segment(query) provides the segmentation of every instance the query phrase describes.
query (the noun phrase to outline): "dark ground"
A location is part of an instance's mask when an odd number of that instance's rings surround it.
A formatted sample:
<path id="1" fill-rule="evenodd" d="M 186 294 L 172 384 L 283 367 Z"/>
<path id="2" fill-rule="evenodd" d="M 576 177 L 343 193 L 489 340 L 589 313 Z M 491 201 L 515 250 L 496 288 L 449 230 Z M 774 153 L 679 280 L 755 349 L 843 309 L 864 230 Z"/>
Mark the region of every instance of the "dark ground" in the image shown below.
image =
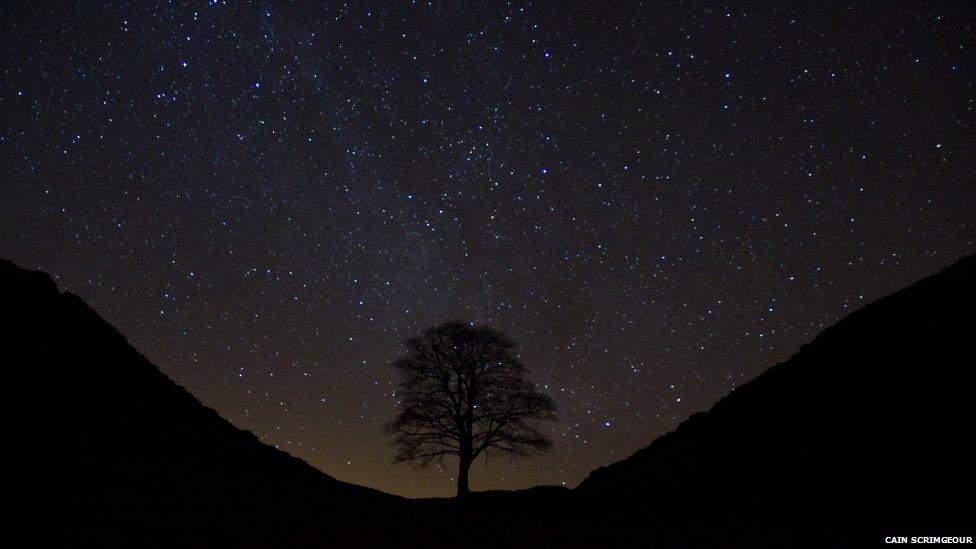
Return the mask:
<path id="1" fill-rule="evenodd" d="M 38 546 L 171 547 L 861 547 L 879 544 L 888 535 L 974 535 L 973 371 L 972 340 L 976 332 L 976 258 L 970 257 L 941 273 L 853 313 L 802 348 L 793 358 L 772 368 L 625 461 L 596 470 L 575 491 L 546 486 L 526 491 L 477 494 L 469 500 L 409 500 L 337 481 L 231 425 L 161 373 L 75 295 L 59 293 L 48 276 L 0 261 L 0 293 L 4 307 L 3 351 L 10 454 L 6 495 L 14 504 L 13 523 Z"/>

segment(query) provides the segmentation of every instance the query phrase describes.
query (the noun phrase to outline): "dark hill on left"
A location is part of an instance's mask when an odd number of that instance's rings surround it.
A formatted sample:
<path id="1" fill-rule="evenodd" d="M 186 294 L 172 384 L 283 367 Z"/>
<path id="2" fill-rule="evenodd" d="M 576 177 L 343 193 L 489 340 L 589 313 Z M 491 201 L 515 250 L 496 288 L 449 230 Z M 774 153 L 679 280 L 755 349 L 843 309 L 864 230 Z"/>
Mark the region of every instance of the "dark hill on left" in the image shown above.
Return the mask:
<path id="1" fill-rule="evenodd" d="M 30 532 L 37 545 L 57 538 L 74 546 L 187 546 L 279 546 L 310 538 L 326 544 L 355 536 L 357 545 L 384 544 L 377 533 L 357 524 L 364 508 L 382 516 L 403 505 L 400 498 L 338 481 L 297 458 L 259 441 L 254 434 L 233 426 L 162 373 L 76 295 L 61 292 L 46 274 L 24 269 L 0 259 L 0 301 L 3 305 L 2 361 L 8 407 L 6 440 L 13 460 L 7 494 L 16 503 L 18 519 L 31 520 Z"/>

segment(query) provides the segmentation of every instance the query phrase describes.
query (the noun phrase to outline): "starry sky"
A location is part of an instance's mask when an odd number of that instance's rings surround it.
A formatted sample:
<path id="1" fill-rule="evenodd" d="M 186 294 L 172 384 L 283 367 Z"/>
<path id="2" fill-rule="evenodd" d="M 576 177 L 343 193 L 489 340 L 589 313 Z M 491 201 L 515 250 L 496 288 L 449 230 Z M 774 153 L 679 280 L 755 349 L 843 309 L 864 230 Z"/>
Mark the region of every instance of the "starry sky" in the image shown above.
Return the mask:
<path id="1" fill-rule="evenodd" d="M 227 419 L 338 478 L 409 496 L 453 495 L 453 471 L 396 466 L 380 427 L 396 415 L 394 359 L 404 339 L 451 317 L 491 324 L 518 339 L 531 378 L 556 400 L 562 421 L 546 427 L 556 446 L 547 456 L 517 463 L 481 460 L 472 470 L 472 489 L 519 488 L 542 483 L 576 486 L 590 469 L 624 458 L 773 364 L 852 310 L 976 251 L 976 164 L 974 160 L 974 15 L 971 2 L 370 2 L 54 2 L 38 0 L 0 4 L 0 256 L 53 274 L 61 287 L 81 295 L 160 368 Z"/>

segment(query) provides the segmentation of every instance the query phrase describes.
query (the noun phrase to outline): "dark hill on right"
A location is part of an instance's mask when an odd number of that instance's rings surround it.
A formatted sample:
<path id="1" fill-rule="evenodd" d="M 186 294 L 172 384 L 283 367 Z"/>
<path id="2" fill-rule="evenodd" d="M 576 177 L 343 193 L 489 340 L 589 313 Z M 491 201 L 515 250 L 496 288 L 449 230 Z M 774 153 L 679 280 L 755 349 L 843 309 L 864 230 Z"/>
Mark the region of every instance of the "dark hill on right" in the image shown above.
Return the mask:
<path id="1" fill-rule="evenodd" d="M 938 274 L 856 311 L 828 329 L 786 362 L 776 365 L 719 401 L 710 411 L 697 414 L 629 458 L 594 471 L 573 493 L 602 525 L 605 544 L 716 547 L 859 547 L 883 544 L 885 536 L 974 536 L 976 532 L 974 497 L 974 346 L 976 338 L 976 257 L 969 257 Z"/>

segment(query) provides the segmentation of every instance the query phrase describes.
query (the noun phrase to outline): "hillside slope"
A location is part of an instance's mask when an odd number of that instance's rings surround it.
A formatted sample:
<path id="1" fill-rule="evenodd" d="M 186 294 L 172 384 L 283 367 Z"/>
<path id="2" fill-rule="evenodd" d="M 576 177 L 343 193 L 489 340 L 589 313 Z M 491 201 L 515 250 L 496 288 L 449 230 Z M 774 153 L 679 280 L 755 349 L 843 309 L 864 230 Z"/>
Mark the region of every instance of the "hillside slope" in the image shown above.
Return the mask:
<path id="1" fill-rule="evenodd" d="M 970 256 L 944 271 L 856 311 L 829 328 L 789 360 L 775 366 L 719 401 L 710 411 L 696 415 L 625 460 L 594 471 L 574 492 L 596 508 L 613 508 L 604 518 L 607 531 L 620 531 L 623 537 L 635 535 L 632 524 L 661 525 L 654 539 L 682 545 L 859 546 L 878 544 L 885 535 L 973 535 L 973 474 L 974 365 L 973 340 L 976 335 L 976 258 Z"/>
<path id="2" fill-rule="evenodd" d="M 351 524 L 342 517 L 363 506 L 381 509 L 399 500 L 387 494 L 337 481 L 298 459 L 260 442 L 252 433 L 237 429 L 163 374 L 127 342 L 125 338 L 74 295 L 60 292 L 46 274 L 21 269 L 0 259 L 0 300 L 3 304 L 3 367 L 9 396 L 23 401 L 9 425 L 8 440 L 18 441 L 15 458 L 26 518 L 51 517 L 56 523 L 34 535 L 62 535 L 77 544 L 141 546 L 172 543 L 265 545 L 271 541 L 305 536 L 301 528 L 313 528 L 317 539 L 343 538 Z"/>

